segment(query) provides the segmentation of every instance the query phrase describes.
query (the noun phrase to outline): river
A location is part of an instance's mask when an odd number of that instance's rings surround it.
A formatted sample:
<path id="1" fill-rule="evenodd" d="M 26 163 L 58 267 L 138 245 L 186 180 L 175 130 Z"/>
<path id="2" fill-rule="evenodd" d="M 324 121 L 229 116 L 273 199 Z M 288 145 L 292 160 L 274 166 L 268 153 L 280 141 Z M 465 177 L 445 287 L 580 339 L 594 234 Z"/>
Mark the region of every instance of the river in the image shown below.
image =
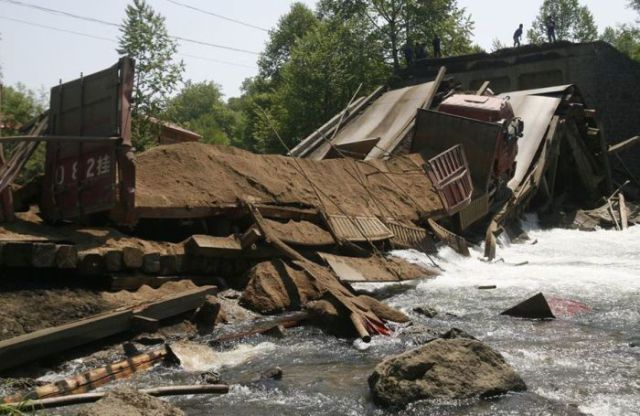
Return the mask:
<path id="1" fill-rule="evenodd" d="M 524 379 L 530 390 L 526 393 L 509 395 L 498 400 L 413 404 L 396 415 L 548 415 L 585 413 L 596 415 L 640 415 L 640 347 L 630 346 L 640 341 L 640 226 L 622 232 L 610 231 L 584 232 L 560 229 L 541 230 L 532 219 L 525 227 L 532 239 L 520 245 L 502 240 L 498 255 L 504 260 L 489 264 L 480 260 L 482 247 L 472 248 L 472 258 L 463 258 L 445 247 L 435 259 L 445 271 L 437 278 L 391 288 L 382 285 L 362 284 L 358 287 L 386 294 L 386 302 L 410 314 L 416 323 L 443 332 L 453 327 L 463 329 L 497 349 Z M 217 397 L 194 396 L 170 399 L 190 415 L 387 415 L 372 404 L 368 393 L 367 378 L 373 367 L 387 355 L 401 352 L 417 344 L 415 331 L 401 330 L 394 337 L 375 337 L 368 349 L 363 350 L 349 341 L 326 336 L 315 328 L 297 328 L 289 331 L 287 337 L 280 339 L 259 336 L 223 347 L 228 351 L 215 363 L 202 364 L 201 371 L 210 366 L 219 367 L 220 361 L 237 364 L 219 369 L 224 379 L 233 382 L 246 382 L 262 371 L 274 366 L 280 366 L 285 374 L 281 381 L 264 381 L 233 388 L 229 395 Z M 588 312 L 544 322 L 523 320 L 498 315 L 501 311 L 539 292 L 582 303 L 590 308 Z M 140 376 L 133 381 L 136 385 L 193 382 L 195 374 L 165 367 Z M 414 313 L 412 308 L 424 305 L 434 308 L 440 312 L 433 320 Z M 419 263 L 429 261 L 424 254 L 408 251 L 394 253 Z M 478 290 L 480 285 L 497 285 L 495 290 Z"/>

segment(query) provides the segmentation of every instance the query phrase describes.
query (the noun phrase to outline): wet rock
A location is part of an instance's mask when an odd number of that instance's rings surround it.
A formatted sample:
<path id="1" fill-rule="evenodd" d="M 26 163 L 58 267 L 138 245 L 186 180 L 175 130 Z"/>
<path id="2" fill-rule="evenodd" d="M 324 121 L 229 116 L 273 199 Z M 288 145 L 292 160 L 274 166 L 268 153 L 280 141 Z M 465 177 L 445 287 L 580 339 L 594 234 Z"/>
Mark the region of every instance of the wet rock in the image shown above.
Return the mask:
<path id="1" fill-rule="evenodd" d="M 520 303 L 513 307 L 502 312 L 501 315 L 506 315 L 514 317 L 530 319 L 556 319 L 546 299 L 542 293 L 539 293 L 534 296 Z"/>
<path id="2" fill-rule="evenodd" d="M 263 372 L 260 377 L 263 380 L 271 379 L 274 380 L 281 380 L 283 376 L 283 372 L 281 368 L 279 367 L 273 367 Z"/>
<path id="3" fill-rule="evenodd" d="M 213 329 L 216 323 L 221 310 L 221 304 L 215 296 L 207 296 L 204 302 L 194 314 L 192 321 L 196 324 L 199 334 L 203 335 L 211 332 Z"/>
<path id="4" fill-rule="evenodd" d="M 78 416 L 186 416 L 183 411 L 165 401 L 137 391 L 132 389 L 126 389 L 122 388 L 107 393 L 104 398 L 95 403 L 86 406 L 77 413 Z"/>
<path id="5" fill-rule="evenodd" d="M 425 399 L 445 399 L 449 400 L 476 397 L 491 397 L 511 391 L 526 391 L 526 385 L 520 377 L 498 352 L 478 341 L 467 339 L 437 339 L 423 346 L 394 357 L 389 358 L 377 365 L 373 373 L 369 378 L 369 386 L 375 402 L 382 406 L 400 407 L 415 401 Z"/>
<path id="6" fill-rule="evenodd" d="M 222 380 L 220 374 L 215 371 L 211 370 L 200 374 L 200 378 L 203 383 L 208 384 L 217 384 L 221 383 Z"/>
<path id="7" fill-rule="evenodd" d="M 477 338 L 476 338 L 464 331 L 460 329 L 456 328 L 453 328 L 448 331 L 440 336 L 440 338 L 445 339 L 466 339 L 477 340 Z"/>
<path id="8" fill-rule="evenodd" d="M 434 308 L 427 306 L 419 306 L 421 307 L 416 307 L 412 310 L 417 313 L 425 316 L 429 318 L 433 318 L 438 315 L 438 313 Z"/>

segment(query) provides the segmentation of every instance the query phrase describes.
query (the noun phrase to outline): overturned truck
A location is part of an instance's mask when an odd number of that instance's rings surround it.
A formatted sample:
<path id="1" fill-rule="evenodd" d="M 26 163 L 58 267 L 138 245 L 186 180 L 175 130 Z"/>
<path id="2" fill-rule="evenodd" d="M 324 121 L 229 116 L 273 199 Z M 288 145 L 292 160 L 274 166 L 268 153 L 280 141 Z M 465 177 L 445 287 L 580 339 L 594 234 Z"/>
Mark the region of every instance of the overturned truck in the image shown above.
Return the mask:
<path id="1" fill-rule="evenodd" d="M 408 154 L 420 154 L 426 161 L 442 152 L 458 155 L 457 159 L 469 169 L 473 189 L 467 204 L 456 205 L 457 211 L 431 218 L 434 231 L 460 251 L 465 253 L 461 238 L 451 234 L 461 234 L 474 241 L 486 239 L 486 257 L 495 258 L 495 236 L 512 221 L 517 221 L 525 210 L 534 209 L 541 214 L 581 208 L 591 209 L 603 205 L 614 190 L 609 162 L 609 149 L 598 126 L 595 111 L 588 108 L 576 86 L 570 85 L 493 95 L 486 82 L 480 90 L 472 93 L 457 90 L 455 80 L 445 78 L 443 67 L 435 81 L 394 90 L 383 94 L 379 91 L 345 109 L 339 123 L 330 122 L 301 142 L 290 155 L 318 160 L 340 157 L 358 158 L 367 161 L 378 159 L 389 160 Z M 434 164 L 425 167 L 437 190 L 442 190 L 454 183 L 459 170 L 454 169 L 448 177 Z M 452 192 L 445 189 L 445 202 Z M 457 189 L 465 188 L 459 183 Z"/>
<path id="2" fill-rule="evenodd" d="M 145 284 L 159 286 L 168 280 L 184 279 L 242 289 L 241 303 L 263 315 L 308 307 L 326 320 L 329 315 L 346 324 L 349 332 L 368 340 L 372 334 L 389 334 L 387 322 L 407 319 L 400 313 L 356 292 L 349 283 L 368 281 L 392 282 L 435 275 L 438 267 L 419 267 L 384 254 L 394 248 L 414 248 L 431 254 L 438 239 L 468 255 L 467 239 L 487 241 L 487 257 L 495 257 L 495 236 L 528 207 L 537 206 L 541 212 L 564 207 L 596 207 L 612 190 L 607 149 L 593 116 L 574 85 L 494 96 L 486 86 L 474 93 L 458 91 L 443 69 L 434 81 L 386 92 L 381 87 L 367 97 L 359 98 L 292 150 L 289 156 L 257 155 L 238 149 L 192 142 L 160 146 L 137 155 L 131 144 L 130 106 L 134 63 L 125 57 L 114 67 L 53 88 L 49 113 L 32 123 L 25 135 L 0 139 L 19 143 L 0 169 L 0 190 L 4 219 L 18 218 L 0 225 L 0 262 L 4 270 L 14 273 L 36 270 L 42 277 L 59 270 L 110 289 L 136 289 Z M 47 146 L 44 177 L 16 191 L 9 186 L 40 142 Z M 0 354 L 41 338 L 30 333 L 28 338 L 0 343 Z M 133 312 L 123 317 L 122 328 L 132 327 Z M 56 353 L 55 349 L 44 348 L 33 354 Z M 57 349 L 70 343 L 59 342 Z"/>

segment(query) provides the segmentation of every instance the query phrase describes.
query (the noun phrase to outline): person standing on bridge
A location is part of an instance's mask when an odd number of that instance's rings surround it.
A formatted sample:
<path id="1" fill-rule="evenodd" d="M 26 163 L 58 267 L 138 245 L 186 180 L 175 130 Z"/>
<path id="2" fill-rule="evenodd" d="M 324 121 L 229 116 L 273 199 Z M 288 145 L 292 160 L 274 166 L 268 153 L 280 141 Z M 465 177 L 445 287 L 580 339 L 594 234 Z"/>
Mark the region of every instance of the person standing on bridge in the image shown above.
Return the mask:
<path id="1" fill-rule="evenodd" d="M 403 50 L 404 55 L 407 66 L 408 67 L 412 66 L 414 59 L 414 49 L 411 41 L 407 40 L 406 44 L 404 45 Z"/>
<path id="2" fill-rule="evenodd" d="M 434 50 L 434 57 L 436 58 L 440 58 L 442 57 L 441 46 L 441 40 L 438 35 L 436 33 L 432 41 L 432 45 Z"/>
<path id="3" fill-rule="evenodd" d="M 514 41 L 514 47 L 520 47 L 521 45 L 521 40 L 523 33 L 523 24 L 520 24 L 518 28 L 515 32 L 513 37 Z"/>
<path id="4" fill-rule="evenodd" d="M 549 43 L 553 43 L 557 42 L 556 35 L 556 23 L 554 18 L 550 18 L 547 22 L 547 33 L 549 41 Z"/>

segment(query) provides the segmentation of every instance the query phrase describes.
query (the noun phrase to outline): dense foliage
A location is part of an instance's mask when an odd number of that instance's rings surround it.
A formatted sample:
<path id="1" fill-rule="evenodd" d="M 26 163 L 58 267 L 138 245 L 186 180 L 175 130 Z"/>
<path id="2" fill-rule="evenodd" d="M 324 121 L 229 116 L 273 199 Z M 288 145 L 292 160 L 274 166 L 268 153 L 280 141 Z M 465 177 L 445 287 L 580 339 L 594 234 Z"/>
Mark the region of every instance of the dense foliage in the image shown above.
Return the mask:
<path id="1" fill-rule="evenodd" d="M 169 36 L 165 23 L 165 18 L 156 12 L 143 0 L 135 0 L 126 7 L 126 17 L 120 28 L 121 35 L 117 52 L 122 55 L 128 55 L 136 60 L 136 75 L 133 94 L 134 102 L 133 107 L 134 127 L 132 133 L 134 145 L 141 150 L 153 144 L 152 126 L 148 121 L 149 116 L 159 118 L 166 107 L 169 98 L 177 89 L 180 83 L 184 69 L 184 62 L 175 62 L 174 57 L 177 51 L 177 42 Z"/>
<path id="2" fill-rule="evenodd" d="M 587 42 L 596 40 L 598 37 L 598 30 L 591 12 L 588 7 L 580 4 L 579 0 L 544 0 L 540 8 L 538 15 L 532 24 L 532 28 L 527 32 L 527 36 L 530 42 L 539 44 L 547 41 L 547 24 L 550 19 L 554 19 L 556 26 L 556 35 L 558 40 L 562 40 L 576 42 Z"/>

